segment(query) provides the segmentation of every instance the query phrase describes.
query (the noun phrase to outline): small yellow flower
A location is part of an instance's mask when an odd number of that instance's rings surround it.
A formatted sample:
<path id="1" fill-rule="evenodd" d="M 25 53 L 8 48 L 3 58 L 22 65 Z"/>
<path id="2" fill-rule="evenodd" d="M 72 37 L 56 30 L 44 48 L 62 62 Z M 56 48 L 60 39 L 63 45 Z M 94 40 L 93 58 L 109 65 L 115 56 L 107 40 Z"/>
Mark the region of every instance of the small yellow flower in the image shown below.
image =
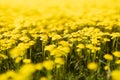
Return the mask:
<path id="1" fill-rule="evenodd" d="M 27 63 L 31 63 L 31 60 L 29 59 L 24 59 L 23 62 L 27 64 Z"/>
<path id="2" fill-rule="evenodd" d="M 109 41 L 111 40 L 107 38 L 103 38 L 104 43 L 105 42 Z"/>
<path id="3" fill-rule="evenodd" d="M 52 38 L 53 42 L 55 40 L 57 40 L 61 38 L 61 36 L 57 34 L 53 35 Z"/>
<path id="4" fill-rule="evenodd" d="M 120 80 L 120 71 L 119 70 L 115 70 L 111 72 L 112 80 Z"/>
<path id="5" fill-rule="evenodd" d="M 64 64 L 64 60 L 63 59 L 58 57 L 59 58 L 55 58 L 55 63 L 63 65 L 61 64 Z"/>
<path id="6" fill-rule="evenodd" d="M 107 64 L 105 67 L 104 65 L 104 70 L 108 70 L 109 68 L 109 66 Z"/>
<path id="7" fill-rule="evenodd" d="M 30 41 L 29 37 L 25 36 L 24 36 L 20 38 L 21 41 L 26 42 Z"/>
<path id="8" fill-rule="evenodd" d="M 3 54 L 0 54 L 0 58 L 5 59 L 6 59 L 8 58 L 9 57 Z"/>
<path id="9" fill-rule="evenodd" d="M 78 48 L 83 49 L 85 47 L 84 44 L 78 44 L 77 46 Z"/>
<path id="10" fill-rule="evenodd" d="M 57 49 L 52 50 L 50 55 L 54 55 L 54 56 L 58 57 L 62 56 L 64 52 L 56 48 Z"/>
<path id="11" fill-rule="evenodd" d="M 65 53 L 65 55 L 70 52 L 70 48 L 69 47 L 65 47 L 59 46 L 57 48 L 63 52 L 64 55 Z"/>
<path id="12" fill-rule="evenodd" d="M 43 66 L 42 63 L 39 63 L 35 65 L 35 68 L 38 70 L 42 70 Z"/>
<path id="13" fill-rule="evenodd" d="M 116 57 L 120 57 L 120 51 L 117 51 L 113 52 L 113 55 Z"/>
<path id="14" fill-rule="evenodd" d="M 47 80 L 47 78 L 45 77 L 41 77 L 40 80 Z"/>
<path id="15" fill-rule="evenodd" d="M 50 60 L 46 61 L 43 62 L 43 67 L 44 67 L 48 70 L 52 70 L 54 66 L 54 62 Z"/>
<path id="16" fill-rule="evenodd" d="M 98 63 L 92 62 L 90 63 L 88 63 L 87 67 L 89 68 L 87 69 L 93 70 L 97 70 L 98 65 L 96 64 Z"/>
<path id="17" fill-rule="evenodd" d="M 104 57 L 106 60 L 113 60 L 113 56 L 109 54 L 105 54 Z"/>
<path id="18" fill-rule="evenodd" d="M 45 50 L 52 51 L 55 47 L 55 45 L 53 44 L 51 45 L 45 46 Z"/>
<path id="19" fill-rule="evenodd" d="M 61 42 L 57 43 L 63 46 L 69 46 L 69 43 L 66 41 L 59 41 Z"/>
<path id="20" fill-rule="evenodd" d="M 24 75 L 25 76 L 31 75 L 32 73 L 35 72 L 36 69 L 35 69 L 35 66 L 33 64 L 26 64 L 24 65 L 20 68 L 19 73 L 20 75 Z M 17 80 L 17 79 L 14 79 Z M 16 78 L 18 78 L 16 77 Z"/>
<path id="21" fill-rule="evenodd" d="M 15 63 L 19 63 L 22 59 L 22 57 L 18 57 L 15 59 Z"/>

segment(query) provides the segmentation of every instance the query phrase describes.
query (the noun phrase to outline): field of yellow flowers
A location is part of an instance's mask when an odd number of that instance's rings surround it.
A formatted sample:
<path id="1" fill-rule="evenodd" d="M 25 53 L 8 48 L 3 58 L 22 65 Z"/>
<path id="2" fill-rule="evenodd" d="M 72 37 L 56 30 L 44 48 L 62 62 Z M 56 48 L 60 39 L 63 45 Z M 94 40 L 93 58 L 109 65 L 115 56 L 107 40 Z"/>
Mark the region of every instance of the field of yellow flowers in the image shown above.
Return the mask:
<path id="1" fill-rule="evenodd" d="M 120 80 L 120 4 L 119 6 L 120 0 L 0 0 L 0 80 Z"/>

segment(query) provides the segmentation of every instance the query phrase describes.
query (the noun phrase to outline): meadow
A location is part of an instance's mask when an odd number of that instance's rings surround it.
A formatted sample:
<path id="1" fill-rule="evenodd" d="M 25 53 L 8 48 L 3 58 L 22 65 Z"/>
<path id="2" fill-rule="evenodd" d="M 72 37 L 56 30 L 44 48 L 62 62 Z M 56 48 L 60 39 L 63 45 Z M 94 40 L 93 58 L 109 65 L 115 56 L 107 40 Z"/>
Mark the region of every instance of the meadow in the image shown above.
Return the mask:
<path id="1" fill-rule="evenodd" d="M 63 0 L 0 0 L 0 80 L 120 80 L 120 4 L 119 6 L 120 0 Z"/>

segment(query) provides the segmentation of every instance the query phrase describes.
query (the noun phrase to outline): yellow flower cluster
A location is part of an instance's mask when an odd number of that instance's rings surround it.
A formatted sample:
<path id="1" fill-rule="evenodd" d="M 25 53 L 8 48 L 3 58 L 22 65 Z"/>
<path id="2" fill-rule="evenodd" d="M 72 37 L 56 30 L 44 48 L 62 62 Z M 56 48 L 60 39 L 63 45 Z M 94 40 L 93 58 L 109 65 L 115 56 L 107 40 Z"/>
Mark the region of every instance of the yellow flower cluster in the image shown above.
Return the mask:
<path id="1" fill-rule="evenodd" d="M 37 76 L 39 80 L 52 80 L 52 75 L 53 73 L 56 80 L 65 80 L 60 76 L 65 74 L 68 76 L 70 75 L 65 72 L 70 72 L 74 65 L 74 70 L 86 75 L 87 71 L 83 68 L 87 66 L 87 68 L 94 71 L 100 70 L 104 67 L 105 71 L 99 71 L 96 73 L 103 72 L 103 74 L 107 74 L 109 80 L 110 70 L 111 72 L 111 76 L 113 80 L 120 80 L 119 75 L 120 75 L 120 71 L 117 70 L 113 71 L 114 67 L 120 68 L 120 47 L 119 49 L 120 43 L 120 14 L 119 16 L 120 10 L 120 0 L 103 0 L 105 1 L 97 0 L 58 0 L 4 0 L 0 0 L 0 69 L 2 74 L 0 76 L 0 80 L 32 80 L 34 76 L 32 78 L 32 73 L 36 73 L 39 71 Z M 7 70 L 11 69 L 12 64 L 12 70 L 8 71 Z M 80 77 L 84 77 L 81 74 Z M 94 80 L 93 78 L 89 80 Z"/>

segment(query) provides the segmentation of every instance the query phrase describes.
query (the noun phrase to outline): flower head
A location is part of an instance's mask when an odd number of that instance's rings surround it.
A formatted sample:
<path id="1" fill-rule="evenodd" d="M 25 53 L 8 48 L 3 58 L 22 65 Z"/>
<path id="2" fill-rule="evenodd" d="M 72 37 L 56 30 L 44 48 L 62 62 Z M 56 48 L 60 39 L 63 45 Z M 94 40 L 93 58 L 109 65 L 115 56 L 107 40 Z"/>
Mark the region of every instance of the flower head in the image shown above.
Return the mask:
<path id="1" fill-rule="evenodd" d="M 88 62 L 87 68 L 88 66 L 88 69 L 92 70 L 96 70 L 98 66 L 97 63 L 93 62 L 89 63 Z"/>
<path id="2" fill-rule="evenodd" d="M 115 57 L 120 57 L 120 51 L 116 51 L 112 53 Z"/>
<path id="3" fill-rule="evenodd" d="M 109 54 L 105 54 L 104 57 L 106 60 L 113 60 L 113 56 Z"/>

